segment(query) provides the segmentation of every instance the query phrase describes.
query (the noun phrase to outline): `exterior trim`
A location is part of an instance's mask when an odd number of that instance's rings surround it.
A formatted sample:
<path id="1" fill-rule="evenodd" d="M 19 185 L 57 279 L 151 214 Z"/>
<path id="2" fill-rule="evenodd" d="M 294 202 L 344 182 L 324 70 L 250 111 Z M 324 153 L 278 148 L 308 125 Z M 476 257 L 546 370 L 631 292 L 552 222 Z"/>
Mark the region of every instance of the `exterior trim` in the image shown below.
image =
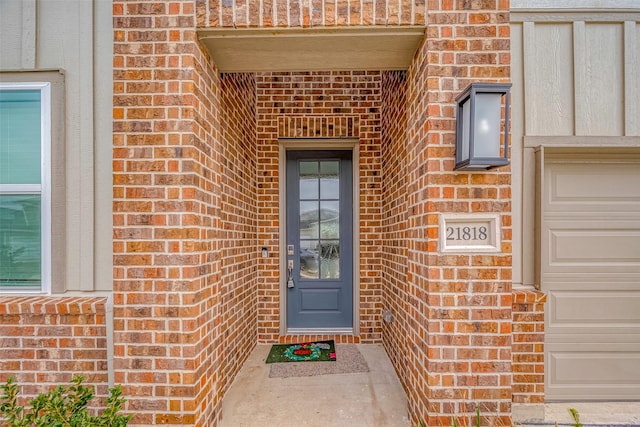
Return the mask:
<path id="1" fill-rule="evenodd" d="M 341 27 L 291 28 L 210 28 L 198 30 L 199 39 L 210 54 L 221 72 L 292 71 L 362 70 L 407 70 L 425 33 L 425 26 L 361 27 Z"/>
<path id="2" fill-rule="evenodd" d="M 11 90 L 38 90 L 40 94 L 40 167 L 41 171 L 40 184 L 8 184 L 0 185 L 0 192 L 8 194 L 12 193 L 35 194 L 40 195 L 41 224 L 40 239 L 41 250 L 40 269 L 40 289 L 0 290 L 1 294 L 41 294 L 50 295 L 52 288 L 52 250 L 52 197 L 51 193 L 53 188 L 51 171 L 52 153 L 52 93 L 52 83 L 48 81 L 25 81 L 14 82 L 0 82 L 0 89 Z"/>
<path id="3" fill-rule="evenodd" d="M 510 6 L 511 12 L 522 11 L 564 11 L 568 10 L 589 11 L 620 11 L 625 10 L 636 11 L 640 10 L 637 0 L 564 0 L 560 2 L 556 0 L 511 0 Z"/>
<path id="4" fill-rule="evenodd" d="M 288 328 L 286 335 L 334 335 L 332 334 L 341 335 L 350 335 L 354 334 L 354 328 Z"/>
<path id="5" fill-rule="evenodd" d="M 602 148 L 635 148 L 640 147 L 640 136 L 550 136 L 524 136 L 524 148 L 536 148 L 542 146 L 564 148 L 579 148 L 583 147 Z"/>

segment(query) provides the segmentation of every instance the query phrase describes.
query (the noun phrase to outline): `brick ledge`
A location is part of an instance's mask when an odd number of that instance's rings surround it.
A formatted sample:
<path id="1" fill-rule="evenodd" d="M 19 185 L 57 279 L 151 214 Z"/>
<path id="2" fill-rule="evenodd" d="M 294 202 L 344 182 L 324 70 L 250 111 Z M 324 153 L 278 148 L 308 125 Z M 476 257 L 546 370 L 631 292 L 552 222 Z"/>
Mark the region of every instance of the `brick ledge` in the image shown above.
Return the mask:
<path id="1" fill-rule="evenodd" d="M 513 299 L 513 303 L 523 304 L 522 303 L 528 304 L 545 303 L 547 299 L 547 295 L 543 292 L 534 288 L 512 288 Z"/>
<path id="2" fill-rule="evenodd" d="M 26 296 L 14 297 L 12 296 L 0 297 L 0 315 L 7 314 L 68 314 L 72 315 L 95 314 L 105 314 L 107 297 L 90 297 L 80 296 L 64 297 L 40 296 Z"/>

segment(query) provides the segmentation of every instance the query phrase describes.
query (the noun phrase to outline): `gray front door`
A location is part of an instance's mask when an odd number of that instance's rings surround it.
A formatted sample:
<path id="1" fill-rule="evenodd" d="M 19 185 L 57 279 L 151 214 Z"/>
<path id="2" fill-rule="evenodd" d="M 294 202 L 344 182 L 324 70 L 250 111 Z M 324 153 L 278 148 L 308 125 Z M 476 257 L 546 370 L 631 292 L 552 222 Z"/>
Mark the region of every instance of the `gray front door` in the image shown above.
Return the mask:
<path id="1" fill-rule="evenodd" d="M 286 293 L 287 307 L 287 325 L 288 329 L 353 328 L 353 248 L 352 151 L 287 151 L 286 207 L 287 251 Z"/>

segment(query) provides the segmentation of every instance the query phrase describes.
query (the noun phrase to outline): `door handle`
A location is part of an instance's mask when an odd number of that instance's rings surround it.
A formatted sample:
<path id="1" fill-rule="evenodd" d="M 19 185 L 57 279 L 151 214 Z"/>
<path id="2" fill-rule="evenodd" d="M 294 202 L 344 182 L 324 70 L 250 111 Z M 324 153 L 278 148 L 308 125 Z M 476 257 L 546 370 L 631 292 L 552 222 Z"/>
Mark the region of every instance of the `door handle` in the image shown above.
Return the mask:
<path id="1" fill-rule="evenodd" d="M 287 286 L 288 288 L 292 288 L 296 285 L 294 285 L 293 275 L 294 261 L 292 260 L 288 260 L 287 271 Z"/>

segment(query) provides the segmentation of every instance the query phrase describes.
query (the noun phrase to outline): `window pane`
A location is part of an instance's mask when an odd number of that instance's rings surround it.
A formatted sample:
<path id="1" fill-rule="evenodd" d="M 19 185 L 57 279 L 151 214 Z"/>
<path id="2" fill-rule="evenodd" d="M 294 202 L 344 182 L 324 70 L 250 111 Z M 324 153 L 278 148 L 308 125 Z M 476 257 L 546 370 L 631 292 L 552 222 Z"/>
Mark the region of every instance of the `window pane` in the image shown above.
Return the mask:
<path id="1" fill-rule="evenodd" d="M 302 240 L 300 243 L 300 275 L 302 279 L 318 279 L 318 267 L 319 261 L 318 244 L 318 240 Z"/>
<path id="2" fill-rule="evenodd" d="M 336 279 L 340 278 L 340 250 L 339 241 L 321 241 L 321 251 L 320 278 L 326 278 Z"/>
<path id="3" fill-rule="evenodd" d="M 0 196 L 0 288 L 15 287 L 21 288 L 30 287 L 39 288 L 41 283 L 41 195 L 25 195 L 5 194 Z"/>
<path id="4" fill-rule="evenodd" d="M 300 193 L 300 199 L 303 200 L 318 199 L 318 161 L 300 161 L 299 165 L 300 171 L 299 177 L 300 181 L 300 185 L 299 189 Z"/>
<path id="5" fill-rule="evenodd" d="M 41 180 L 41 96 L 39 90 L 1 90 L 0 95 L 0 184 L 39 184 Z"/>
<path id="6" fill-rule="evenodd" d="M 340 222 L 339 223 L 340 215 L 339 201 L 322 201 L 320 213 L 321 218 L 320 227 L 320 237 L 324 239 L 338 239 L 340 236 L 339 230 Z"/>
<path id="7" fill-rule="evenodd" d="M 299 221 L 300 231 L 300 238 L 305 239 L 317 239 L 319 235 L 319 222 L 320 218 L 319 213 L 319 202 L 315 201 L 300 201 L 300 217 Z"/>
<path id="8" fill-rule="evenodd" d="M 321 199 L 339 199 L 339 161 L 322 161 L 320 165 L 320 179 Z"/>

